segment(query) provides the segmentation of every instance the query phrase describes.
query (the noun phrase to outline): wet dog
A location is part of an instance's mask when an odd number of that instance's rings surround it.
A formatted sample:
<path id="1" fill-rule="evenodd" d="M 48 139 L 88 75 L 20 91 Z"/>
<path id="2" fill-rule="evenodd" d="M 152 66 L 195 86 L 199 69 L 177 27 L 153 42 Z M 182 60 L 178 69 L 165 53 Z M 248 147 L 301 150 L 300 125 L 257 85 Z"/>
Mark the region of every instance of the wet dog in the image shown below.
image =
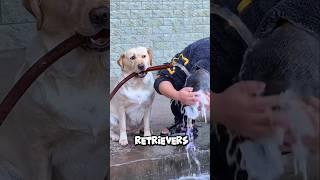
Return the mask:
<path id="1" fill-rule="evenodd" d="M 290 23 L 287 23 L 277 28 L 276 28 L 270 36 L 263 38 L 257 40 L 254 45 L 247 50 L 238 78 L 241 80 L 253 80 L 262 81 L 267 83 L 266 95 L 273 94 L 279 94 L 284 91 L 290 89 L 303 96 L 315 96 L 320 97 L 319 91 L 320 89 L 319 82 L 320 78 L 320 54 L 319 56 L 320 39 L 318 35 L 314 33 L 306 31 Z"/>
<path id="2" fill-rule="evenodd" d="M 197 95 L 199 99 L 199 101 L 196 105 L 192 106 L 189 106 L 185 107 L 186 115 L 189 117 L 187 118 L 196 119 L 202 116 L 205 120 L 207 123 L 207 118 L 211 117 L 210 116 L 210 111 L 204 106 L 206 106 L 210 103 L 206 97 L 210 92 L 210 74 L 207 70 L 199 68 L 190 74 L 186 80 L 185 87 L 191 87 L 193 88 L 193 92 L 197 92 Z"/>
<path id="3" fill-rule="evenodd" d="M 105 95 L 108 83 L 107 79 L 108 75 L 106 71 L 108 59 L 107 54 L 107 37 L 89 41 L 84 47 L 76 48 L 53 65 L 38 78 L 22 98 L 4 124 L 0 127 L 0 179 L 9 180 L 13 179 L 42 180 L 57 179 L 61 180 L 76 179 L 104 179 L 108 163 L 106 156 L 107 151 L 105 139 L 107 135 L 108 116 L 107 105 L 108 101 Z M 26 60 L 17 77 L 18 78 L 38 59 L 58 44 L 76 33 L 84 35 L 93 35 L 103 29 L 109 28 L 108 17 L 109 7 L 109 1 L 97 0 L 66 0 L 62 1 L 48 0 L 23 0 L 25 7 L 36 19 L 38 31 L 26 53 Z"/>
<path id="4" fill-rule="evenodd" d="M 239 76 L 239 80 L 256 80 L 266 82 L 266 87 L 264 95 L 279 95 L 279 105 L 273 108 L 275 113 L 280 111 L 288 116 L 290 121 L 288 122 L 292 136 L 296 138 L 296 143 L 291 144 L 290 150 L 295 163 L 296 171 L 301 173 L 306 178 L 308 174 L 310 179 L 319 179 L 311 175 L 318 175 L 310 172 L 316 172 L 319 167 L 319 162 L 316 158 L 311 161 L 307 158 L 311 155 L 301 141 L 304 135 L 313 136 L 316 129 L 308 115 L 305 112 L 302 100 L 311 96 L 320 97 L 319 74 L 320 76 L 320 56 L 319 52 L 320 46 L 320 40 L 317 34 L 305 30 L 299 26 L 287 22 L 275 28 L 269 36 L 257 40 L 254 45 L 247 50 L 245 57 Z M 269 136 L 256 141 L 243 143 L 240 147 L 243 159 L 246 163 L 246 168 L 251 178 L 256 179 L 276 179 L 285 173 L 285 163 L 282 158 L 282 153 L 279 146 L 284 144 L 284 139 L 285 129 L 277 128 L 275 133 Z M 257 155 L 260 151 L 265 153 Z M 264 170 L 269 169 L 269 171 Z"/>
<path id="5" fill-rule="evenodd" d="M 122 73 L 120 80 L 126 77 L 130 74 L 134 72 L 139 74 L 121 87 L 119 91 L 114 97 L 111 102 L 110 107 L 110 136 L 111 140 L 115 141 L 119 141 L 120 145 L 128 145 L 127 131 L 131 131 L 140 130 L 143 124 L 144 136 L 151 136 L 150 127 L 150 120 L 151 106 L 154 99 L 155 93 L 153 87 L 154 79 L 152 73 L 144 73 L 143 71 L 152 65 L 152 54 L 151 50 L 144 47 L 139 47 L 130 49 L 126 52 L 121 54 L 118 63 L 121 68 Z"/>

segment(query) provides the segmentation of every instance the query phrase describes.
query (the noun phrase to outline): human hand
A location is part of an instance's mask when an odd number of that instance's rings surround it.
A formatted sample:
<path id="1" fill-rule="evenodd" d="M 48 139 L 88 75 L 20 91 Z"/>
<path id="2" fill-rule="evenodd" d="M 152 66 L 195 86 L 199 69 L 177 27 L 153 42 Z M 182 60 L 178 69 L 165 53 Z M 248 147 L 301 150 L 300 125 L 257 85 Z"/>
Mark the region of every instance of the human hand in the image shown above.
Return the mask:
<path id="1" fill-rule="evenodd" d="M 238 135 L 253 139 L 263 137 L 273 132 L 274 126 L 282 126 L 286 123 L 282 119 L 272 120 L 271 114 L 272 108 L 278 104 L 278 96 L 260 96 L 264 91 L 265 87 L 265 83 L 261 82 L 253 81 L 243 81 L 235 84 L 227 89 L 223 92 L 219 94 L 215 94 L 215 98 L 211 107 L 213 114 L 213 118 L 215 121 L 224 125 L 229 129 Z"/>
<path id="2" fill-rule="evenodd" d="M 197 100 L 196 93 L 191 91 L 193 91 L 193 88 L 191 87 L 186 87 L 184 88 L 179 91 L 178 91 L 176 100 L 180 101 L 183 105 L 193 105 L 197 103 Z"/>

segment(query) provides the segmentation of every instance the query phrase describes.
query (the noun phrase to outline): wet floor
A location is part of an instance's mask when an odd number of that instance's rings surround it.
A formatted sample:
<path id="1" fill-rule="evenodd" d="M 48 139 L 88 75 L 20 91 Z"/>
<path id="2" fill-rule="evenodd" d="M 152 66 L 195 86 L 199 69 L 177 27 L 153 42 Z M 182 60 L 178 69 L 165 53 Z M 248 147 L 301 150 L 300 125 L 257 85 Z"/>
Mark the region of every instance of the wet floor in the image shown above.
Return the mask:
<path id="1" fill-rule="evenodd" d="M 196 164 L 192 163 L 192 167 L 191 170 L 188 161 L 186 151 L 184 146 L 134 146 L 133 140 L 133 136 L 129 136 L 129 145 L 125 147 L 121 147 L 117 142 L 112 142 L 110 147 L 111 155 L 111 179 L 156 179 L 162 180 L 167 179 L 199 179 L 199 176 L 203 178 L 209 176 L 208 174 L 210 165 L 209 162 L 209 126 L 202 122 L 198 122 L 199 128 L 199 136 L 196 140 L 197 148 L 198 146 L 197 157 L 201 164 L 201 174 L 203 175 L 193 177 L 197 172 Z M 155 129 L 153 133 L 159 133 L 159 130 Z"/>

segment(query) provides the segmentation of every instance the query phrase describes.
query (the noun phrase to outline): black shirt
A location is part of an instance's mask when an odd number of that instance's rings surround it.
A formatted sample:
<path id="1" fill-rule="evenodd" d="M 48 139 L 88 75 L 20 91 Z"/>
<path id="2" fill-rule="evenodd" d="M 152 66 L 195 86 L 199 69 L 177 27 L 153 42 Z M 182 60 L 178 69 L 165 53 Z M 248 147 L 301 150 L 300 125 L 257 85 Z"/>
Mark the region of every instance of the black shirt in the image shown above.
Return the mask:
<path id="1" fill-rule="evenodd" d="M 181 52 L 177 54 L 172 58 L 171 63 L 178 63 L 184 66 L 188 71 L 192 72 L 195 67 L 205 68 L 209 73 L 210 71 L 210 40 L 209 38 L 205 38 L 197 41 L 193 43 L 188 46 Z M 176 90 L 179 90 L 183 88 L 186 80 L 187 76 L 183 70 L 182 70 L 178 67 L 173 67 L 173 68 L 162 70 L 158 72 L 154 85 L 155 90 L 160 94 L 159 87 L 160 83 L 164 81 L 168 81 L 171 82 Z"/>

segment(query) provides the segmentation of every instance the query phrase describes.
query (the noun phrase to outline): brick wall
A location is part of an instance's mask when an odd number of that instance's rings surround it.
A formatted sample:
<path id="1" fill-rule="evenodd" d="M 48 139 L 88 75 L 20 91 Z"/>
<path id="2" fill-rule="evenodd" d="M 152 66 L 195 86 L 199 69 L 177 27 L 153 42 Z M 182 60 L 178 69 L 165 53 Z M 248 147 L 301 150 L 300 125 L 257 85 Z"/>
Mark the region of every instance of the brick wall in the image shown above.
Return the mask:
<path id="1" fill-rule="evenodd" d="M 209 20 L 210 9 L 209 0 L 138 0 L 134 1 L 130 0 L 111 0 L 111 45 L 110 49 L 111 59 L 111 77 L 115 77 L 119 75 L 120 71 L 116 62 L 120 53 L 131 47 L 140 46 L 149 47 L 153 49 L 156 64 L 161 64 L 170 60 L 177 52 L 181 51 L 184 47 L 193 42 L 204 37 L 208 37 L 210 33 Z"/>
<path id="2" fill-rule="evenodd" d="M 29 42 L 32 37 L 34 32 L 35 32 L 34 19 L 24 8 L 22 5 L 22 0 L 0 0 L 0 50 L 10 50 L 18 48 L 25 48 Z"/>
<path id="3" fill-rule="evenodd" d="M 169 61 L 173 55 L 184 48 L 187 45 L 196 40 L 209 36 L 209 0 L 153 0 L 139 0 L 135 1 L 129 0 L 111 0 L 111 64 L 111 77 L 119 76 L 119 68 L 116 62 L 120 53 L 131 47 L 138 46 L 145 46 L 153 49 L 155 58 L 155 63 L 158 64 Z M 22 5 L 22 0 L 0 0 L 0 51 L 25 48 L 27 46 L 35 31 L 34 18 L 26 11 Z"/>

